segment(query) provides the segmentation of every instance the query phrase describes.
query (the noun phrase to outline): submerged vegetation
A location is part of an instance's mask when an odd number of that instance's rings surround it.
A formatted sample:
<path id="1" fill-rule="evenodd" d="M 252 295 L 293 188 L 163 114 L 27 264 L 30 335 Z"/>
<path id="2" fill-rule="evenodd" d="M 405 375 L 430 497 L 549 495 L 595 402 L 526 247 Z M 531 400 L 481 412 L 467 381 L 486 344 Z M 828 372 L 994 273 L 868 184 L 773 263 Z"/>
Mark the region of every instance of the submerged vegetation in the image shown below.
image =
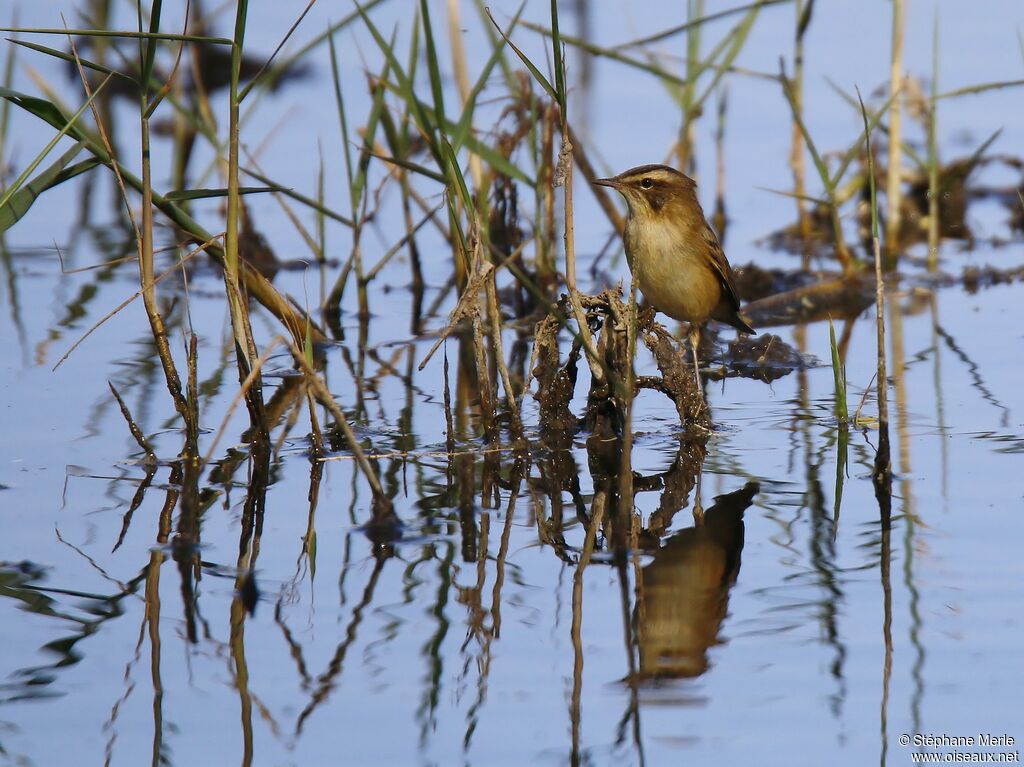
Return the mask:
<path id="1" fill-rule="evenodd" d="M 114 190 L 126 254 L 101 270 L 138 268 L 138 292 L 99 321 L 135 322 L 127 304 L 140 297 L 174 422 L 148 432 L 112 380 L 109 388 L 135 441 L 141 479 L 114 546 L 120 548 L 158 471 L 170 472 L 150 562 L 138 583 L 152 609 L 161 564 L 170 555 L 180 567 L 189 641 L 202 632 L 195 591 L 205 510 L 244 484 L 229 647 L 236 681 L 247 676 L 243 624 L 258 600 L 255 573 L 268 491 L 285 442 L 300 442 L 311 466 L 302 559 L 316 572 L 319 483 L 327 461 L 355 465 L 350 518 L 371 542 L 375 579 L 413 521 L 396 505 L 408 458 L 441 461 L 446 483 L 421 498 L 423 508 L 456 507 L 463 562 L 487 565 L 490 517 L 477 511 L 508 505 L 498 562 L 503 569 L 514 503 L 521 493 L 544 499 L 534 520 L 538 540 L 574 568 L 572 637 L 575 663 L 582 669 L 582 573 L 592 563 L 610 564 L 639 596 L 623 608 L 632 649 L 627 683 L 702 674 L 724 618 L 743 543 L 743 515 L 760 489 L 756 477 L 703 510 L 700 483 L 710 441 L 723 424 L 693 380 L 685 345 L 629 284 L 615 284 L 576 252 L 577 199 L 594 194 L 604 218 L 585 225 L 621 236 L 625 219 L 613 195 L 589 183 L 600 177 L 601 154 L 574 113 L 573 91 L 595 60 L 640 71 L 662 85 L 678 114 L 676 141 L 650 151 L 715 190 L 714 226 L 726 237 L 724 143 L 734 107 L 725 97 L 731 78 L 762 79 L 790 112 L 793 189 L 773 190 L 792 199 L 793 221 L 766 236 L 770 245 L 794 256 L 792 269 L 738 264 L 737 283 L 758 336 L 724 343 L 713 328 L 701 345 L 704 383 L 739 378 L 769 384 L 830 359 L 834 376 L 836 472 L 832 535 L 839 524 L 851 429 L 876 435 L 873 478 L 886 547 L 892 500 L 885 317 L 888 288 L 900 281 L 933 284 L 1021 279 L 1021 272 L 939 260 L 941 241 L 972 239 L 967 215 L 974 200 L 1003 193 L 970 186 L 975 170 L 994 163 L 1020 171 L 1022 159 L 994 154 L 998 131 L 957 159 L 938 156 L 939 107 L 982 91 L 1018 87 L 1022 81 L 992 82 L 942 93 L 939 88 L 937 19 L 929 92 L 903 70 L 906 3 L 893 1 L 891 78 L 865 106 L 853 84 L 833 86 L 862 117 L 863 129 L 836 151 L 826 151 L 806 112 L 804 43 L 820 7 L 812 0 L 764 0 L 713 12 L 700 0 L 688 0 L 685 19 L 660 33 L 610 47 L 562 32 L 558 0 L 542 24 L 473 3 L 419 0 L 393 29 L 380 18 L 385 0 L 359 2 L 321 34 L 305 29 L 310 0 L 269 56 L 251 53 L 245 33 L 259 7 L 235 0 L 230 35 L 216 37 L 199 1 L 171 10 L 161 0 L 138 1 L 136 28 L 116 26 L 123 15 L 110 0 L 93 0 L 73 27 L 9 28 L 0 119 L 0 234 L 16 228 L 60 186 L 77 190 L 83 220 L 98 189 Z M 259 100 L 326 65 L 318 86 L 336 111 L 345 200 L 328 197 L 323 147 L 289 147 L 282 151 L 320 155 L 316 188 L 266 174 L 245 137 Z M 396 376 L 411 394 L 422 370 L 443 380 L 444 445 L 421 445 L 405 409 L 392 437 L 379 434 L 368 404 L 381 376 Z M 667 399 L 679 422 L 670 430 L 675 457 L 667 471 L 644 474 L 633 466 L 634 404 L 644 391 Z M 229 323 L 230 372 L 190 319 L 190 285 L 210 261 L 222 277 L 217 289 Z M 750 71 L 736 63 L 765 13 L 794 16 L 794 48 L 775 72 Z M 877 340 L 875 384 L 846 378 L 846 354 L 855 321 L 874 303 Z M 408 334 L 416 342 L 390 350 L 369 343 L 373 327 L 389 322 L 377 301 L 403 282 L 409 294 Z M 252 209 L 260 196 L 273 196 L 308 256 L 281 260 Z M 48 126 L 45 145 L 30 159 L 9 167 L 12 107 Z M 37 77 L 33 94 L 13 89 L 15 68 L 55 60 L 73 76 L 76 101 L 66 104 L 67 86 Z M 828 318 L 831 348 L 807 349 L 802 333 L 792 345 L 770 329 Z M 206 409 L 205 368 L 237 380 L 235 401 L 223 412 Z M 684 643 L 673 629 L 671 598 L 681 583 L 698 626 Z M 341 660 L 311 686 L 296 732 L 328 694 Z M 500 631 L 497 610 L 486 627 L 478 603 L 470 631 L 485 649 Z M 460 30 L 474 22 L 487 34 L 487 55 L 467 55 Z M 583 441 L 595 492 L 581 494 L 578 469 L 568 453 Z M 696 164 L 702 131 L 719 143 L 716 173 Z M 573 763 L 579 761 L 580 674 L 573 676 Z M 288 295 L 276 275 L 305 268 L 305 295 Z M 644 520 L 635 498 L 654 489 L 661 494 L 658 509 Z M 696 526 L 671 536 L 673 515 L 689 505 Z M 578 543 L 566 539 L 565 499 L 582 527 Z M 329 360 L 340 348 L 347 379 L 327 379 Z M 907 121 L 919 120 L 926 146 L 908 140 Z M 81 338 L 56 362 L 91 353 Z M 361 69 L 344 52 L 358 34 Z M 658 46 L 668 40 L 684 51 L 681 62 Z M 445 245 L 426 253 L 419 242 L 428 234 Z M 1019 227 L 1021 201 L 1006 201 Z M 182 439 L 167 456 L 168 430 Z M 237 682 L 250 719 L 253 702 Z"/>

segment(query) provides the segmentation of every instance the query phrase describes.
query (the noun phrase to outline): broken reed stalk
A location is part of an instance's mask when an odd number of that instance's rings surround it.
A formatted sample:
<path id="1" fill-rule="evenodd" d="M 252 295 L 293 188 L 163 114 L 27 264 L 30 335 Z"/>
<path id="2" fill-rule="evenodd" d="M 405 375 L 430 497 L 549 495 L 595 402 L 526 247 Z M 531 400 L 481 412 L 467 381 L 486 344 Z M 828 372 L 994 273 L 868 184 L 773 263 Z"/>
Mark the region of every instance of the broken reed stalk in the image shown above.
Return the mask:
<path id="1" fill-rule="evenodd" d="M 186 399 L 188 415 L 185 420 L 186 443 L 187 447 L 186 455 L 189 460 L 198 460 L 199 456 L 199 405 L 198 382 L 198 336 L 192 331 L 188 337 L 186 348 Z"/>
<path id="2" fill-rule="evenodd" d="M 493 354 L 497 364 L 506 398 L 507 406 L 510 412 L 512 438 L 517 443 L 521 443 L 524 436 L 517 399 L 512 385 L 509 371 L 506 363 L 503 349 L 501 312 L 496 289 L 496 270 L 491 270 L 485 286 L 487 303 L 487 310 L 491 325 L 492 345 Z"/>
<path id="3" fill-rule="evenodd" d="M 490 441 L 496 441 L 500 438 L 495 417 L 495 390 L 492 384 L 484 340 L 484 333 L 480 316 L 479 293 L 475 292 L 470 298 L 471 304 L 471 315 L 472 337 L 477 384 L 477 394 L 480 405 L 480 411 L 486 437 Z"/>
<path id="4" fill-rule="evenodd" d="M 901 91 L 903 83 L 903 44 L 905 29 L 905 6 L 903 0 L 892 0 L 892 41 L 890 67 L 890 109 L 888 139 L 888 163 L 886 185 L 887 215 L 885 235 L 887 263 L 894 267 L 897 257 L 899 234 L 902 223 L 901 205 L 902 191 L 901 187 L 902 175 L 902 110 L 901 99 L 896 96 Z"/>
<path id="5" fill-rule="evenodd" d="M 111 392 L 118 404 L 121 412 L 128 426 L 132 436 L 145 453 L 147 462 L 154 462 L 156 459 L 155 451 L 143 432 L 139 427 L 133 418 L 129 409 L 112 382 L 108 380 L 108 386 Z"/>

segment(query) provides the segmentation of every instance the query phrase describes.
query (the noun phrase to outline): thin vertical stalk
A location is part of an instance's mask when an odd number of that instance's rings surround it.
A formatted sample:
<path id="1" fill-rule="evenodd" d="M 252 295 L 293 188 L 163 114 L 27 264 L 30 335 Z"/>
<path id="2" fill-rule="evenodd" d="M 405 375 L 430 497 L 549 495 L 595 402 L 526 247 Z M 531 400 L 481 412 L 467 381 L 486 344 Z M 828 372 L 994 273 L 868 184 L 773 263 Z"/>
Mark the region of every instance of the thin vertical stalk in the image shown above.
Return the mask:
<path id="1" fill-rule="evenodd" d="M 910 0 L 892 0 L 892 40 L 890 66 L 890 108 L 888 142 L 888 164 L 886 186 L 887 214 L 885 238 L 887 265 L 894 266 L 898 257 L 899 244 L 898 240 L 902 221 L 901 211 L 902 139 L 902 100 L 897 95 L 903 86 L 903 41 L 905 29 L 905 3 Z"/>
<path id="2" fill-rule="evenodd" d="M 595 349 L 592 336 L 582 305 L 577 287 L 575 259 L 572 166 L 572 148 L 569 138 L 563 110 L 563 143 L 562 156 L 566 170 L 564 179 L 565 229 L 564 237 L 566 264 L 566 278 L 571 306 L 586 353 L 586 358 L 595 382 L 602 384 L 606 378 L 599 356 Z"/>
<path id="3" fill-rule="evenodd" d="M 567 113 L 568 109 L 562 44 L 558 23 L 557 0 L 551 0 L 552 38 L 556 96 L 560 111 L 562 142 L 554 183 L 564 185 L 565 224 L 564 238 L 567 285 L 572 308 L 587 355 L 588 364 L 595 382 L 604 382 L 605 373 L 594 350 L 593 340 L 582 306 L 577 288 L 574 235 L 573 174 L 573 150 L 569 129 Z"/>
<path id="4" fill-rule="evenodd" d="M 140 284 L 144 305 L 170 394 L 176 410 L 188 424 L 189 408 L 182 390 L 181 381 L 172 357 L 163 319 L 157 303 L 153 239 L 154 235 L 153 200 L 149 118 L 150 112 L 148 83 L 154 60 L 156 41 L 140 39 L 140 59 L 142 66 L 140 97 L 141 189 L 142 202 L 141 211 L 141 228 L 135 228 L 138 245 Z M 161 6 L 161 0 L 156 0 L 150 10 L 150 32 L 159 32 Z M 103 132 L 103 124 L 97 112 L 97 123 L 113 160 L 113 149 Z M 143 30 L 141 0 L 137 5 L 139 30 Z M 89 82 L 80 70 L 86 89 Z M 127 198 L 122 187 L 122 195 L 127 206 Z"/>
<path id="5" fill-rule="evenodd" d="M 805 270 L 810 268 L 811 221 L 807 211 L 806 194 L 806 169 L 805 144 L 799 122 L 794 117 L 791 133 L 791 147 L 790 160 L 794 181 L 794 193 L 797 207 L 798 225 L 803 246 L 802 253 L 802 265 Z M 795 12 L 796 20 L 796 29 L 794 45 L 794 72 L 792 82 L 794 112 L 801 113 L 803 108 L 804 35 L 808 22 L 813 0 L 796 0 Z"/>
<path id="6" fill-rule="evenodd" d="M 696 92 L 696 82 L 702 71 L 702 64 L 700 60 L 701 25 L 697 24 L 688 28 L 686 38 L 686 84 L 683 88 L 682 98 L 684 113 L 677 149 L 679 168 L 690 175 L 696 177 L 696 164 L 693 151 L 695 122 L 698 115 Z M 702 17 L 704 5 L 703 0 L 688 0 L 687 21 Z"/>
<path id="7" fill-rule="evenodd" d="M 723 86 L 719 90 L 717 96 L 717 122 L 715 134 L 716 178 L 715 205 L 711 221 L 720 241 L 724 244 L 727 222 L 725 206 L 726 175 L 725 154 L 724 144 L 728 94 L 727 88 Z"/>
<path id="8" fill-rule="evenodd" d="M 465 110 L 473 97 L 468 74 L 467 60 L 462 38 L 462 27 L 459 10 L 459 0 L 448 0 L 448 23 L 453 69 L 460 99 L 460 107 Z M 485 195 L 483 169 L 480 157 L 476 153 L 469 151 L 469 168 L 477 195 Z"/>
<path id="9" fill-rule="evenodd" d="M 239 109 L 240 101 L 239 82 L 247 13 L 248 0 L 237 1 L 231 60 L 229 111 L 228 174 L 227 218 L 225 240 L 224 278 L 235 344 L 240 383 L 245 381 L 254 371 L 254 365 L 258 356 L 253 339 L 247 309 L 240 290 L 239 275 L 239 220 L 241 203 L 240 199 L 239 166 Z M 244 391 L 255 442 L 265 443 L 269 438 L 263 404 L 261 375 L 256 371 L 252 384 Z"/>
<path id="10" fill-rule="evenodd" d="M 554 134 L 557 111 L 553 105 L 540 109 L 541 131 L 540 166 L 538 177 L 540 192 L 540 202 L 538 206 L 537 247 L 536 267 L 539 282 L 548 289 L 556 282 L 557 274 L 556 268 L 555 229 L 556 225 L 554 183 Z"/>
<path id="11" fill-rule="evenodd" d="M 877 200 L 871 142 L 871 134 L 866 111 L 858 88 L 858 93 L 865 129 L 865 137 L 870 193 L 873 244 L 876 286 L 876 329 L 877 363 L 876 379 L 879 421 L 879 440 L 875 460 L 873 483 L 880 508 L 883 530 L 887 531 L 890 523 L 891 503 L 891 464 L 887 394 L 888 390 L 885 337 L 885 306 L 884 283 L 877 211 Z"/>
<path id="12" fill-rule="evenodd" d="M 938 11 L 936 10 L 933 26 L 933 54 L 931 88 L 928 113 L 928 168 L 929 184 L 928 201 L 929 205 L 928 222 L 928 244 L 927 267 L 930 272 L 937 268 L 940 225 L 940 203 L 939 164 L 937 141 L 939 58 L 939 26 Z"/>
<path id="13" fill-rule="evenodd" d="M 504 358 L 501 315 L 496 286 L 496 270 L 492 270 L 486 279 L 485 289 L 487 304 L 487 310 L 491 326 L 490 330 L 492 337 L 492 348 L 505 393 L 507 405 L 511 419 L 511 429 L 513 438 L 516 443 L 521 443 L 523 439 L 523 431 L 518 404 L 508 368 Z"/>

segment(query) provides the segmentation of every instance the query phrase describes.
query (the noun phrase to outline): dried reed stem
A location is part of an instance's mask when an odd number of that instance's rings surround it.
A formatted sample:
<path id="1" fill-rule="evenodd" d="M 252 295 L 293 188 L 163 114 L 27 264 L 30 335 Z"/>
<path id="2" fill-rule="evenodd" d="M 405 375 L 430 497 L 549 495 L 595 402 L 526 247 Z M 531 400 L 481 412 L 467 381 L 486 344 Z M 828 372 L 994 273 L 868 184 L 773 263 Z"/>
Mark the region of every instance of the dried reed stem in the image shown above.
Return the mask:
<path id="1" fill-rule="evenodd" d="M 901 100 L 897 95 L 902 88 L 903 80 L 903 42 L 905 27 L 905 8 L 903 0 L 892 0 L 892 44 L 890 66 L 890 108 L 888 142 L 888 164 L 886 186 L 887 214 L 885 239 L 887 258 L 890 263 L 894 263 L 899 246 L 898 241 L 902 220 L 901 210 L 902 142 L 902 111 Z"/>
<path id="2" fill-rule="evenodd" d="M 884 280 L 882 269 L 881 249 L 879 239 L 873 237 L 876 287 L 876 320 L 877 368 L 876 379 L 879 421 L 879 443 L 875 461 L 874 481 L 877 495 L 881 493 L 887 496 L 891 495 L 891 462 L 889 438 L 889 421 L 887 395 L 888 385 L 885 344 L 885 316 Z"/>

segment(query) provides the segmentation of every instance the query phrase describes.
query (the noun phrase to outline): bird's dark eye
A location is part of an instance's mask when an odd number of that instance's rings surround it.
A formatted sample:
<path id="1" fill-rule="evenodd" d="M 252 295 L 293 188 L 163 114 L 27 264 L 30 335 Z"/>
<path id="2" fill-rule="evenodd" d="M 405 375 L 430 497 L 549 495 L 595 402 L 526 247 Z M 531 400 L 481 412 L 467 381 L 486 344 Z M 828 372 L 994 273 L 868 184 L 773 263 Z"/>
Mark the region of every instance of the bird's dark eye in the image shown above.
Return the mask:
<path id="1" fill-rule="evenodd" d="M 653 187 L 653 182 L 651 178 L 645 178 L 640 181 L 640 186 L 645 189 L 649 189 Z"/>

